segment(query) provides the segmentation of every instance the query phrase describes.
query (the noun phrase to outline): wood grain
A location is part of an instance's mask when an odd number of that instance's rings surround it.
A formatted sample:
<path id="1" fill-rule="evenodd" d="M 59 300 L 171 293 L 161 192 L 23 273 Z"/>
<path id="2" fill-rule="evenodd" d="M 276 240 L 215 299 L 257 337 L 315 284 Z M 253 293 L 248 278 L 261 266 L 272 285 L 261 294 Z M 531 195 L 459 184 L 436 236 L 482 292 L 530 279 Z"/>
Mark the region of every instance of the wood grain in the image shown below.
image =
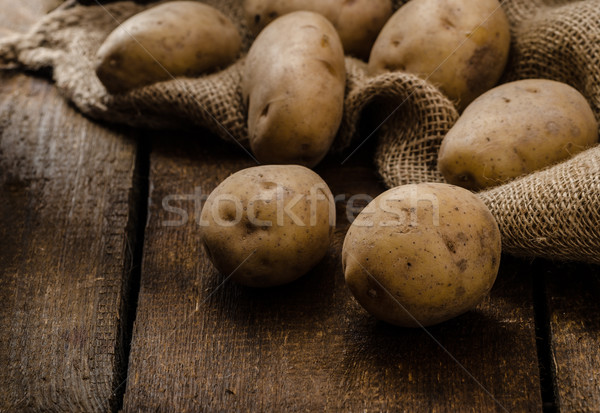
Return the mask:
<path id="1" fill-rule="evenodd" d="M 118 397 L 113 391 L 125 366 L 122 345 L 127 284 L 130 267 L 134 217 L 130 210 L 134 193 L 135 143 L 119 134 L 92 123 L 73 110 L 46 80 L 0 72 L 0 304 L 0 411 L 69 411 L 104 412 L 117 407 Z"/>
<path id="2" fill-rule="evenodd" d="M 156 138 L 151 155 L 150 180 L 150 214 L 146 233 L 140 294 L 124 405 L 126 411 L 155 411 L 174 412 L 197 411 L 475 411 L 541 411 L 541 404 L 532 301 L 532 281 L 527 263 L 505 257 L 499 279 L 492 293 L 475 311 L 429 330 L 439 345 L 425 331 L 394 328 L 374 320 L 360 308 L 344 285 L 340 261 L 341 246 L 348 224 L 343 204 L 338 204 L 338 224 L 335 240 L 327 257 L 310 273 L 291 285 L 261 291 L 232 284 L 214 270 L 199 242 L 199 227 L 195 221 L 194 202 L 182 198 L 199 188 L 206 194 L 231 173 L 254 163 L 244 154 L 200 132 L 194 136 L 167 134 Z M 338 159 L 330 159 L 317 169 L 337 195 L 364 193 L 374 196 L 384 190 L 366 157 L 342 168 Z M 186 210 L 190 220 L 182 226 L 165 226 L 165 222 L 179 220 L 179 215 L 162 208 L 166 198 L 168 206 Z"/>
<path id="3" fill-rule="evenodd" d="M 554 380 L 556 402 L 561 412 L 600 412 L 600 300 L 600 268 L 592 265 L 560 264 L 545 262 L 541 267 L 546 283 L 551 358 Z"/>

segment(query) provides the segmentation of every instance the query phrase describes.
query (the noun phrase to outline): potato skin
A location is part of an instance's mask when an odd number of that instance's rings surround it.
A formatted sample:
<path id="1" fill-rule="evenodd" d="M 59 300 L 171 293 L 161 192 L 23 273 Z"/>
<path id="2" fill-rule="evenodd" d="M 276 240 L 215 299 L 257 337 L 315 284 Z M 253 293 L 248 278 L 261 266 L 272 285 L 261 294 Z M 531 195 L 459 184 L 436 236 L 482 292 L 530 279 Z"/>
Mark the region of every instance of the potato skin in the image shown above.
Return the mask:
<path id="1" fill-rule="evenodd" d="M 332 194 L 325 182 L 312 170 L 296 165 L 267 165 L 245 169 L 228 177 L 211 193 L 202 209 L 202 242 L 216 268 L 226 277 L 233 274 L 232 279 L 244 285 L 255 287 L 267 287 L 289 283 L 306 273 L 322 259 L 328 250 L 335 226 L 335 207 Z M 236 205 L 232 199 L 238 200 Z"/>
<path id="2" fill-rule="evenodd" d="M 369 71 L 372 75 L 398 70 L 416 74 L 428 80 L 439 87 L 448 97 L 456 102 L 460 111 L 478 96 L 495 85 L 501 76 L 507 61 L 510 43 L 509 23 L 497 0 L 411 0 L 397 11 L 384 26 L 373 47 L 369 61 Z"/>
<path id="3" fill-rule="evenodd" d="M 501 238 L 497 223 L 483 202 L 468 190 L 445 184 L 421 184 L 396 187 L 381 194 L 366 207 L 352 224 L 344 241 L 342 259 L 346 283 L 359 303 L 372 315 L 391 324 L 407 327 L 427 326 L 442 322 L 474 308 L 491 289 L 498 271 L 501 253 Z M 403 306 L 412 316 L 405 312 Z"/>
<path id="4" fill-rule="evenodd" d="M 241 46 L 241 38 L 234 24 L 219 11 L 207 5 L 192 1 L 175 1 L 156 6 L 131 17 L 110 34 L 97 52 L 96 71 L 97 75 L 108 91 L 114 94 L 126 92 L 132 89 L 169 79 L 173 76 L 195 76 L 229 64 L 233 61 L 238 54 Z"/>
<path id="5" fill-rule="evenodd" d="M 329 21 L 319 14 L 301 11 L 291 13 L 276 19 L 260 33 L 250 49 L 245 64 L 242 85 L 243 96 L 248 103 L 248 130 L 251 149 L 261 163 L 290 163 L 313 167 L 326 155 L 335 137 L 342 118 L 346 76 L 343 50 L 337 33 Z"/>
<path id="6" fill-rule="evenodd" d="M 443 140 L 438 157 L 438 168 L 448 182 L 474 191 L 504 183 L 522 175 L 530 173 L 566 159 L 598 142 L 598 124 L 586 99 L 575 89 L 563 83 L 542 79 L 529 79 L 508 83 L 492 89 L 475 100 L 465 111 Z"/>
<path id="7" fill-rule="evenodd" d="M 342 0 L 245 0 L 244 7 L 248 24 L 252 32 L 256 35 L 268 24 L 277 17 L 291 12 L 303 10 L 316 12 L 326 17 L 334 26 L 338 32 L 346 53 L 360 58 L 367 59 L 373 44 L 381 29 L 392 14 L 392 7 L 391 0 L 356 0 L 352 1 Z"/>

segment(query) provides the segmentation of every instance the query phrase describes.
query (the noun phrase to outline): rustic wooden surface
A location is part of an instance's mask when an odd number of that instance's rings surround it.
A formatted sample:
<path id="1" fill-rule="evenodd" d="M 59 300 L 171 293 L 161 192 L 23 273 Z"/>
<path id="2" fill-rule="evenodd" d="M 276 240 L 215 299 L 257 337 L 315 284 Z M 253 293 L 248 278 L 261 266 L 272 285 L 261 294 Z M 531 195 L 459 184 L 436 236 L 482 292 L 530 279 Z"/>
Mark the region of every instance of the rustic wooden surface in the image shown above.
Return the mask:
<path id="1" fill-rule="evenodd" d="M 136 222 L 131 210 L 135 203 L 134 177 L 136 144 L 122 135 L 93 124 L 71 108 L 48 81 L 10 72 L 1 72 L 0 77 L 0 304 L 0 411 L 69 411 L 102 412 L 117 408 L 122 396 L 116 388 L 126 368 L 125 345 L 126 335 L 127 294 Z M 55 0 L 0 1 L 0 36 L 25 31 L 43 14 L 62 2 Z"/>
<path id="2" fill-rule="evenodd" d="M 127 309 L 125 300 L 136 217 L 131 216 L 135 151 L 135 143 L 91 123 L 73 110 L 46 80 L 5 72 L 0 75 L 0 303 L 0 400 L 0 411 L 106 411 L 119 406 L 121 394 L 114 391 L 126 368 L 123 342 Z M 29 0 L 17 2 L 0 0 L 0 36 L 24 32 L 44 14 L 60 4 L 60 0 Z"/>
<path id="3" fill-rule="evenodd" d="M 328 257 L 313 271 L 290 286 L 260 291 L 224 282 L 225 276 L 216 273 L 201 246 L 192 200 L 168 203 L 188 211 L 189 223 L 171 228 L 163 224 L 180 218 L 162 207 L 166 196 L 194 194 L 196 187 L 207 193 L 229 174 L 254 163 L 245 155 L 199 134 L 185 137 L 156 137 L 150 159 L 150 212 L 146 233 L 140 294 L 125 401 L 126 411 L 322 411 L 504 411 L 541 411 L 541 405 L 535 337 L 531 278 L 521 261 L 507 258 L 492 294 L 476 311 L 429 330 L 439 344 L 423 331 L 394 328 L 372 320 L 353 300 L 343 281 L 340 259 L 341 246 L 348 223 L 341 203 L 338 209 L 338 229 Z M 317 170 L 330 185 L 334 194 L 377 194 L 383 190 L 367 160 L 341 169 L 338 160 L 332 159 Z M 457 360 L 449 358 L 442 346 Z M 479 388 L 473 377 L 486 389 Z"/>
<path id="4" fill-rule="evenodd" d="M 546 280 L 547 312 L 551 339 L 550 344 L 552 367 L 554 371 L 556 398 L 562 412 L 600 412 L 600 268 L 592 266 L 569 264 L 557 264 L 543 263 L 542 274 Z"/>
<path id="5" fill-rule="evenodd" d="M 123 369 L 122 322 L 128 267 L 131 261 L 132 205 L 135 146 L 134 142 L 90 122 L 73 110 L 46 80 L 8 73 L 0 74 L 0 304 L 0 411 L 106 411 L 118 403 L 118 394 L 112 393 Z"/>
<path id="6" fill-rule="evenodd" d="M 182 226 L 165 226 L 163 222 L 179 218 L 161 206 L 166 195 L 192 195 L 197 187 L 207 193 L 230 173 L 254 163 L 242 153 L 199 131 L 191 137 L 177 132 L 156 133 L 152 152 L 150 213 L 146 237 L 142 239 L 145 198 L 145 145 L 130 140 L 133 133 L 105 129 L 78 115 L 45 80 L 8 72 L 0 73 L 0 367 L 0 411 L 113 411 L 118 409 L 126 386 L 124 411 L 313 411 L 523 411 L 600 412 L 600 269 L 594 266 L 523 261 L 504 256 L 499 277 L 490 297 L 475 311 L 438 326 L 425 331 L 394 328 L 374 321 L 355 303 L 343 283 L 339 255 L 347 223 L 343 206 L 339 204 L 337 237 L 328 257 L 311 273 L 287 287 L 261 291 L 244 288 L 228 282 L 214 270 L 200 246 L 192 199 L 170 200 L 170 204 L 188 211 L 190 222 Z M 340 170 L 336 158 L 317 168 L 336 193 L 379 193 L 382 189 L 366 156 Z M 62 2 L 58 0 L 0 0 L 0 36 L 26 31 L 41 15 Z M 145 249 L 141 290 L 128 376 L 124 382 L 130 321 L 135 309 L 136 262 L 131 254 L 143 245 Z"/>

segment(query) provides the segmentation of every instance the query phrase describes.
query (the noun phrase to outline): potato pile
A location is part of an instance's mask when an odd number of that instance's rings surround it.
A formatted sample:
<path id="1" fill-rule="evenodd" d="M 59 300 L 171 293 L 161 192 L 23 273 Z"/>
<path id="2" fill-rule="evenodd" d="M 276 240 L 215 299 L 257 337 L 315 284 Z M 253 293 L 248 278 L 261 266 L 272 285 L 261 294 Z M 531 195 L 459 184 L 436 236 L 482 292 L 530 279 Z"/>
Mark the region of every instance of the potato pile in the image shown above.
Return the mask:
<path id="1" fill-rule="evenodd" d="M 571 86 L 545 79 L 522 80 L 495 87 L 504 71 L 510 47 L 510 26 L 498 0 L 410 0 L 392 14 L 392 0 L 244 0 L 246 23 L 256 37 L 241 65 L 239 92 L 246 107 L 249 146 L 257 160 L 267 165 L 242 170 L 228 177 L 211 193 L 202 210 L 202 244 L 212 262 L 223 275 L 249 287 L 269 287 L 290 283 L 309 271 L 330 251 L 335 225 L 335 201 L 329 187 L 312 169 L 327 155 L 342 122 L 346 87 L 346 54 L 368 60 L 364 66 L 369 76 L 398 71 L 420 76 L 438 87 L 464 113 L 442 142 L 437 165 L 448 183 L 426 183 L 393 188 L 373 200 L 349 227 L 342 249 L 342 265 L 347 286 L 360 304 L 374 316 L 389 323 L 407 327 L 426 326 L 442 322 L 474 308 L 491 289 L 498 272 L 501 253 L 501 238 L 497 223 L 488 209 L 472 191 L 503 183 L 562 160 L 598 142 L 598 124 L 586 99 Z M 98 51 L 96 73 L 110 94 L 118 94 L 178 76 L 197 77 L 224 68 L 240 56 L 241 38 L 234 23 L 216 9 L 195 1 L 173 1 L 154 7 L 134 16 L 110 34 Z"/>
<path id="2" fill-rule="evenodd" d="M 345 54 L 367 59 L 369 74 L 375 75 L 388 71 L 406 71 L 423 77 L 436 85 L 462 108 L 497 82 L 506 63 L 510 39 L 508 22 L 497 0 L 411 0 L 392 15 L 392 0 L 245 0 L 243 5 L 248 27 L 257 36 L 246 57 L 242 75 L 242 92 L 247 112 L 248 139 L 254 155 L 261 163 L 296 164 L 314 167 L 326 156 L 335 138 L 342 120 L 346 85 Z M 137 88 L 178 77 L 198 77 L 225 67 L 240 56 L 241 37 L 235 24 L 215 8 L 196 1 L 171 1 L 148 9 L 130 18 L 111 33 L 97 52 L 96 74 L 110 94 L 127 93 Z"/>

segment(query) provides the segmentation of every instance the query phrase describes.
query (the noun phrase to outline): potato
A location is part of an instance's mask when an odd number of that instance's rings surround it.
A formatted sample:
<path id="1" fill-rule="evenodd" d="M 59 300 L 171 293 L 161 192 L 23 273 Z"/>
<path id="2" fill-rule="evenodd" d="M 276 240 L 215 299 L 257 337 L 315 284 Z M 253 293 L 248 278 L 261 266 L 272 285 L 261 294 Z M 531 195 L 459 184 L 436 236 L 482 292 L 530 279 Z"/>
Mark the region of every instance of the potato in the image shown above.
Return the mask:
<path id="1" fill-rule="evenodd" d="M 250 146 L 260 163 L 298 164 L 313 167 L 326 155 L 335 137 L 342 118 L 346 76 L 343 50 L 338 35 L 329 21 L 319 14 L 301 11 L 288 14 L 275 20 L 260 33 L 250 49 L 246 61 L 243 75 L 242 90 L 244 98 L 248 103 L 248 129 Z"/>
<path id="2" fill-rule="evenodd" d="M 392 7 L 391 0 L 356 0 L 352 1 L 342 0 L 245 0 L 244 7 L 248 24 L 253 34 L 258 34 L 263 28 L 277 17 L 291 12 L 303 10 L 315 12 L 321 14 L 331 21 L 338 32 L 342 42 L 345 52 L 364 59 L 368 58 L 372 46 L 380 30 L 392 14 Z"/>
<path id="3" fill-rule="evenodd" d="M 493 87 L 499 79 L 507 62 L 510 40 L 509 23 L 497 0 L 412 0 L 398 10 L 384 26 L 373 47 L 369 61 L 369 73 L 375 74 L 399 70 L 419 75 L 439 87 L 448 97 L 457 102 L 457 106 L 462 110 L 479 95 Z"/>
<path id="4" fill-rule="evenodd" d="M 138 87 L 169 79 L 175 76 L 195 76 L 229 64 L 238 55 L 241 45 L 241 38 L 234 24 L 219 11 L 207 5 L 193 1 L 175 1 L 156 6 L 140 13 L 127 20 L 110 34 L 97 52 L 96 74 L 110 93 L 122 93 Z"/>
<path id="5" fill-rule="evenodd" d="M 476 99 L 465 111 L 443 140 L 438 157 L 438 168 L 449 183 L 476 190 L 504 183 L 515 178 L 561 161 L 597 143 L 598 139 L 598 124 L 587 101 L 577 90 L 563 83 L 541 79 L 530 79 L 508 83 L 493 89 Z"/>
<path id="6" fill-rule="evenodd" d="M 325 182 L 312 170 L 296 165 L 269 165 L 249 168 L 238 172 L 225 179 L 209 196 L 201 212 L 202 238 L 205 249 L 216 268 L 225 276 L 245 285 L 255 287 L 266 287 L 289 283 L 306 273 L 322 259 L 328 250 L 335 226 L 335 207 L 332 194 Z"/>
<path id="7" fill-rule="evenodd" d="M 497 275 L 501 254 L 501 239 L 497 223 L 483 202 L 467 190 L 447 184 L 421 184 L 397 187 L 384 192 L 368 205 L 351 225 L 343 244 L 342 259 L 346 283 L 357 300 L 369 313 L 386 322 L 404 327 L 428 326 L 450 319 L 475 307 L 490 291 Z"/>

